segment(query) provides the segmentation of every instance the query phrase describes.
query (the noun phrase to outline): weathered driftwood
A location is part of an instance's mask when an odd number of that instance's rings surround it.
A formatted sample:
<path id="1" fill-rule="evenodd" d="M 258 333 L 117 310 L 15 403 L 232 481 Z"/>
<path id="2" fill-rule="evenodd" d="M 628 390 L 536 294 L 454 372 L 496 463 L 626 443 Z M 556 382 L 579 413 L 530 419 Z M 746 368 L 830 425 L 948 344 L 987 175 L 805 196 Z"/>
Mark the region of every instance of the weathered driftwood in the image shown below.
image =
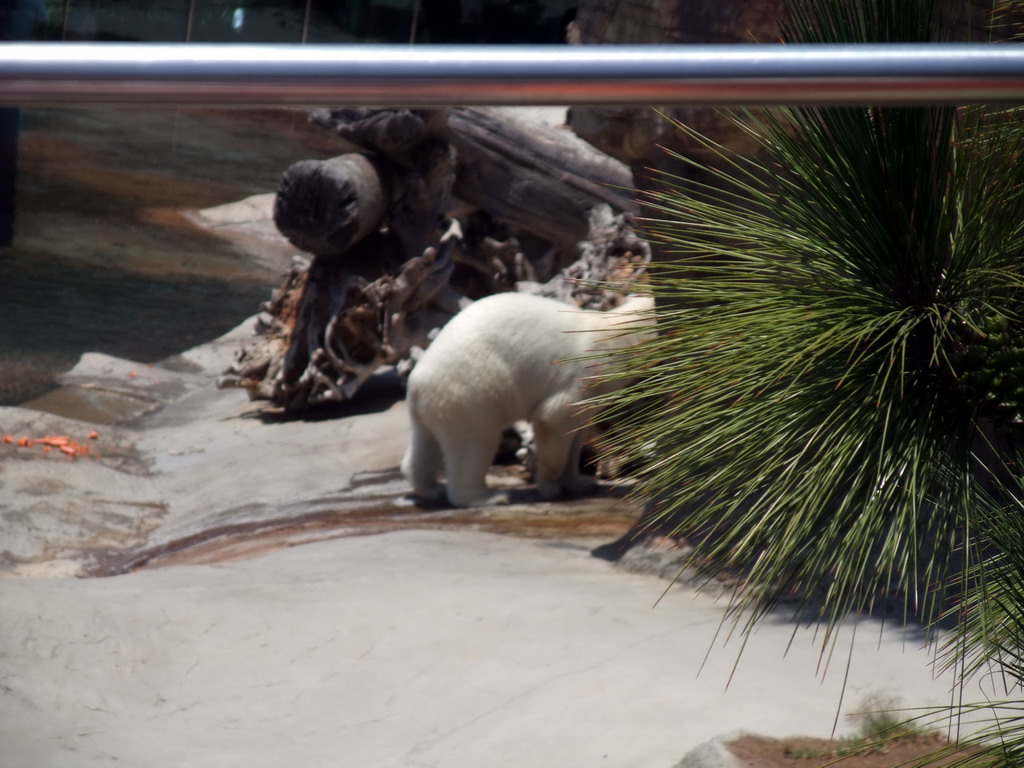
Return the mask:
<path id="1" fill-rule="evenodd" d="M 650 245 L 632 230 L 623 214 L 614 214 L 608 205 L 599 205 L 588 212 L 589 226 L 587 237 L 578 244 L 579 258 L 546 282 L 522 281 L 517 286 L 518 290 L 546 296 L 585 308 L 606 310 L 617 306 L 635 283 L 641 279 L 651 258 Z"/>
<path id="2" fill-rule="evenodd" d="M 289 168 L 281 181 L 274 220 L 292 242 L 313 254 L 312 260 L 300 260 L 261 314 L 256 337 L 240 353 L 221 385 L 246 387 L 251 395 L 292 410 L 351 398 L 366 379 L 384 364 L 408 370 L 436 330 L 473 299 L 499 291 L 522 290 L 547 295 L 578 306 L 606 309 L 616 306 L 650 259 L 649 247 L 630 228 L 631 178 L 626 168 L 565 132 L 507 118 L 497 111 L 461 109 L 446 110 L 337 110 L 316 112 L 313 118 L 374 156 L 345 155 L 326 161 L 304 161 Z"/>
<path id="3" fill-rule="evenodd" d="M 361 108 L 315 109 L 310 115 L 311 122 L 325 127 L 349 142 L 400 165 L 409 165 L 419 146 L 429 140 L 445 140 L 447 133 L 447 111 L 442 109 L 385 109 L 365 107 Z"/>
<path id="4" fill-rule="evenodd" d="M 351 398 L 366 379 L 383 366 L 407 360 L 429 344 L 429 335 L 462 308 L 447 284 L 453 265 L 453 251 L 459 247 L 461 234 L 454 222 L 436 247 L 402 263 L 394 274 L 386 274 L 372 281 L 343 267 L 337 260 L 297 258 L 284 282 L 258 316 L 255 336 L 238 352 L 232 368 L 219 380 L 220 387 L 235 386 L 247 389 L 253 399 L 265 399 L 288 410 L 300 410 L 325 402 L 342 402 Z M 386 249 L 398 247 L 383 236 L 364 239 L 362 247 Z"/>
<path id="5" fill-rule="evenodd" d="M 277 227 L 297 248 L 319 257 L 340 256 L 359 240 L 380 227 L 389 209 L 391 198 L 391 181 L 380 166 L 364 155 L 352 153 L 323 161 L 303 160 L 294 164 L 284 172 L 275 197 L 274 220 Z"/>
<path id="6" fill-rule="evenodd" d="M 428 138 L 445 137 L 456 150 L 457 164 L 453 194 L 471 206 L 488 212 L 494 220 L 540 237 L 573 255 L 576 244 L 587 237 L 589 228 L 588 211 L 603 202 L 619 213 L 636 213 L 632 174 L 627 166 L 592 147 L 570 132 L 521 118 L 505 110 L 461 107 L 447 110 L 446 130 L 439 126 L 436 112 L 401 110 L 318 110 L 311 115 L 313 121 L 333 130 L 348 141 L 373 152 L 398 153 L 400 161 L 409 156 L 408 136 Z M 393 123 L 401 128 L 403 142 L 391 136 L 400 130 L 386 130 Z"/>
<path id="7" fill-rule="evenodd" d="M 285 288 L 289 295 L 273 300 L 265 311 L 273 317 L 277 308 L 290 310 L 286 322 L 262 324 L 262 340 L 242 350 L 220 385 L 246 387 L 254 397 L 264 397 L 289 410 L 300 410 L 323 402 L 350 400 L 362 383 L 383 365 L 399 363 L 429 342 L 428 333 L 448 320 L 459 308 L 459 296 L 452 296 L 448 284 L 455 252 L 461 243 L 461 230 L 453 221 L 442 236 L 443 213 L 451 204 L 451 182 L 454 172 L 454 153 L 446 143 L 426 141 L 408 168 L 389 168 L 393 201 L 388 207 L 388 228 L 359 239 L 359 228 L 352 227 L 349 247 L 339 253 L 330 248 L 314 256 L 301 279 L 291 274 Z M 365 176 L 374 172 L 378 164 L 334 163 L 332 170 L 344 167 L 364 176 L 360 183 L 340 184 L 346 190 L 375 185 L 365 183 Z M 287 194 L 303 198 L 293 182 L 297 175 L 287 175 Z M 328 174 L 317 174 L 313 178 L 318 189 Z M 267 354 L 282 361 L 263 361 Z M 340 186 L 333 179 L 327 187 Z M 323 205 L 319 210 L 338 210 Z"/>
<path id="8" fill-rule="evenodd" d="M 501 111 L 462 107 L 451 109 L 449 119 L 450 139 L 457 152 L 458 167 L 454 192 L 457 197 L 489 213 L 497 220 L 511 224 L 551 242 L 571 254 L 578 243 L 588 237 L 590 226 L 589 211 L 597 205 L 606 204 L 616 213 L 636 214 L 632 174 L 626 165 L 600 152 L 570 132 L 518 118 Z"/>

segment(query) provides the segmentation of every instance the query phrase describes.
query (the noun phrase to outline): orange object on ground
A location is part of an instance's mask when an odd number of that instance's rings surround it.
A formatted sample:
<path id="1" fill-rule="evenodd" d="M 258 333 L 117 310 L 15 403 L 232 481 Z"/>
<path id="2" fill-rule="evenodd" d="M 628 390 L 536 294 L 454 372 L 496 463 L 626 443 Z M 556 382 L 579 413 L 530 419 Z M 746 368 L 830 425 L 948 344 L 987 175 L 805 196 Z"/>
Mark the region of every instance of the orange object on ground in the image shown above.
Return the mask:
<path id="1" fill-rule="evenodd" d="M 57 448 L 70 458 L 90 453 L 90 447 L 76 442 L 67 435 L 48 435 L 40 438 L 32 438 L 24 436 L 16 440 L 17 447 L 41 446 L 44 453 L 50 453 L 53 448 Z M 3 442 L 9 444 L 15 441 L 13 435 L 4 435 Z M 97 439 L 99 435 L 95 430 L 89 433 L 89 439 Z"/>
<path id="2" fill-rule="evenodd" d="M 48 446 L 59 447 L 63 445 L 69 445 L 73 443 L 70 438 L 66 436 L 48 436 L 31 441 L 36 444 L 40 444 Z"/>

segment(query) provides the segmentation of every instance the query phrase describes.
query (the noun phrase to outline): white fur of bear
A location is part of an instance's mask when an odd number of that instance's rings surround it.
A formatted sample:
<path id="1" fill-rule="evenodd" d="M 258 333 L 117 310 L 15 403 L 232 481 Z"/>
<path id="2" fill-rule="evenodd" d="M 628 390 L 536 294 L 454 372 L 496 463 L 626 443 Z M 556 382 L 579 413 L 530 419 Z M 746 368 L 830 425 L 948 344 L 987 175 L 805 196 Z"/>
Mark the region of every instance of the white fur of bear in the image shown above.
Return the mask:
<path id="1" fill-rule="evenodd" d="M 506 502 L 507 495 L 491 493 L 484 482 L 504 430 L 518 420 L 532 421 L 536 448 L 536 484 L 544 498 L 556 498 L 563 490 L 574 494 L 592 489 L 596 481 L 578 472 L 580 450 L 590 418 L 578 402 L 607 391 L 613 384 L 600 382 L 600 359 L 578 359 L 634 344 L 651 332 L 652 298 L 635 295 L 615 311 L 603 312 L 577 309 L 555 300 L 521 293 L 501 293 L 478 300 L 459 313 L 442 329 L 413 370 L 408 381 L 407 401 L 411 422 L 411 441 L 400 468 L 417 496 L 433 500 L 445 494 L 437 476 L 443 468 L 447 481 L 447 497 L 452 505 L 462 507 Z M 636 312 L 646 313 L 647 322 L 639 325 Z"/>

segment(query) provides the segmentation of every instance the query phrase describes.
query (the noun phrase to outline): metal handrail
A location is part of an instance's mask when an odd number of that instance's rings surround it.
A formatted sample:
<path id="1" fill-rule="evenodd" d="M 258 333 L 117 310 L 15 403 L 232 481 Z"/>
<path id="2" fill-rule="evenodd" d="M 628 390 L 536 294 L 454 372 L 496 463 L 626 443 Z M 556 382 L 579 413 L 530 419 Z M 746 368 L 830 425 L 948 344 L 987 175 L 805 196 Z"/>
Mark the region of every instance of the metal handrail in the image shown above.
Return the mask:
<path id="1" fill-rule="evenodd" d="M 1009 44 L 842 45 L 511 46 L 282 45 L 9 43 L 0 45 L 0 104 L 75 103 L 216 104 L 230 106 L 323 104 L 433 106 L 461 104 L 498 105 L 641 104 L 743 105 L 812 104 L 953 104 L 987 102 L 1024 102 L 1024 45 Z"/>

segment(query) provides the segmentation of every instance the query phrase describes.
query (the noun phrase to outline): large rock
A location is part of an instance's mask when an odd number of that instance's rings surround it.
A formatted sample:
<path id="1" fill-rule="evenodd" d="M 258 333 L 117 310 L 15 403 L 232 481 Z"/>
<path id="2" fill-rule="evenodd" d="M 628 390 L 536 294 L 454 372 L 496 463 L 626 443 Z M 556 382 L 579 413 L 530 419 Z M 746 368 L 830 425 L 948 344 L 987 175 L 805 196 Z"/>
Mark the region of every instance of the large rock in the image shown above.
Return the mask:
<path id="1" fill-rule="evenodd" d="M 219 339 L 152 367 L 91 352 L 60 379 L 61 387 L 21 408 L 0 409 L 3 431 L 15 440 L 0 446 L 0 516 L 5 533 L 0 550 L 0 572 L 105 575 L 125 572 L 156 562 L 210 562 L 323 538 L 408 528 L 472 526 L 527 535 L 621 535 L 637 518 L 633 507 L 614 494 L 543 504 L 514 470 L 496 468 L 492 484 L 513 486 L 514 505 L 474 510 L 420 509 L 404 498 L 409 490 L 397 467 L 409 439 L 402 384 L 393 370 L 374 375 L 354 402 L 304 418 L 290 418 L 249 401 L 241 390 L 218 390 L 214 382 L 254 323 L 251 319 Z M 59 435 L 88 445 L 89 451 L 71 458 L 42 446 L 18 447 L 16 440 Z"/>
<path id="2" fill-rule="evenodd" d="M 715 640 L 725 606 L 652 577 L 624 574 L 588 554 L 591 540 L 514 538 L 462 529 L 350 537 L 279 549 L 243 560 L 141 571 L 108 579 L 0 579 L 0 740 L 3 768 L 96 768 L 114 763 L 151 768 L 226 768 L 435 766 L 439 768 L 607 766 L 611 768 L 669 768 L 694 746 L 737 727 L 760 733 L 829 736 L 840 700 L 848 649 L 852 649 L 844 712 L 862 707 L 864 695 L 879 690 L 898 693 L 907 706 L 948 702 L 948 679 L 932 679 L 928 652 L 900 630 L 867 622 L 839 634 L 842 661 L 821 681 L 818 643 L 782 616 L 765 624 L 747 646 L 735 671 L 739 641 L 724 648 Z M 851 731 L 841 719 L 839 734 Z"/>
<path id="3" fill-rule="evenodd" d="M 318 766 L 621 766 L 664 768 L 715 734 L 742 727 L 759 733 L 828 735 L 842 698 L 839 669 L 820 681 L 820 646 L 783 616 L 763 624 L 734 670 L 739 645 L 713 648 L 726 608 L 716 600 L 650 575 L 630 574 L 590 555 L 595 545 L 624 534 L 636 514 L 613 495 L 544 504 L 512 473 L 496 471 L 490 482 L 511 484 L 518 504 L 479 510 L 423 509 L 408 504 L 397 466 L 408 436 L 400 385 L 385 375 L 357 401 L 315 418 L 284 419 L 255 406 L 239 390 L 217 390 L 212 382 L 235 348 L 230 336 L 153 368 L 91 355 L 64 381 L 65 404 L 106 391 L 106 415 L 122 397 L 127 420 L 99 425 L 30 409 L 0 410 L 4 425 L 20 436 L 67 435 L 90 449 L 76 457 L 0 442 L 0 617 L 0 762 L 4 768 L 91 768 L 112 763 L 163 768 Z M 933 678 L 917 634 L 863 622 L 858 632 L 842 631 L 838 643 L 852 652 L 844 712 L 878 690 L 899 694 L 908 705 L 946 702 L 949 680 Z M 684 553 L 669 552 L 669 560 L 641 556 L 636 566 L 672 577 Z"/>

